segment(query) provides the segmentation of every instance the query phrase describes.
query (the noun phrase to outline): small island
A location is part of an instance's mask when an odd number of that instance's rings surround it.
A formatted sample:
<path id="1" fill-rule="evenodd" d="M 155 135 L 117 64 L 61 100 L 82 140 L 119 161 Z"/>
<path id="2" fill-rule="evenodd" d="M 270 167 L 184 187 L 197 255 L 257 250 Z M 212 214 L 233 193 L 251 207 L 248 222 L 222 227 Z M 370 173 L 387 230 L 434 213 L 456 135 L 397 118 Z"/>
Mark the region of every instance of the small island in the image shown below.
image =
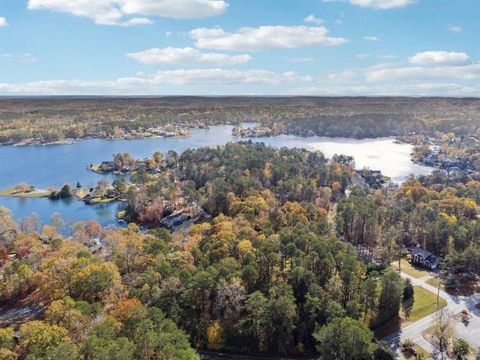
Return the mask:
<path id="1" fill-rule="evenodd" d="M 14 188 L 8 188 L 0 191 L 0 197 L 10 197 L 31 198 L 36 198 L 49 197 L 50 193 L 48 190 L 38 189 L 31 185 L 25 183 L 17 184 Z"/>
<path id="2" fill-rule="evenodd" d="M 24 183 L 19 184 L 12 188 L 8 188 L 4 190 L 0 191 L 0 197 L 36 198 L 47 198 L 53 201 L 62 199 L 75 198 L 83 202 L 88 205 L 103 203 L 107 203 L 118 200 L 119 195 L 126 187 L 126 183 L 121 179 L 114 181 L 112 185 L 108 180 L 103 179 L 98 182 L 96 186 L 92 188 L 83 188 L 78 182 L 75 188 L 72 188 L 69 184 L 64 184 L 59 191 L 53 188 L 45 189 L 37 189 L 35 186 Z"/>

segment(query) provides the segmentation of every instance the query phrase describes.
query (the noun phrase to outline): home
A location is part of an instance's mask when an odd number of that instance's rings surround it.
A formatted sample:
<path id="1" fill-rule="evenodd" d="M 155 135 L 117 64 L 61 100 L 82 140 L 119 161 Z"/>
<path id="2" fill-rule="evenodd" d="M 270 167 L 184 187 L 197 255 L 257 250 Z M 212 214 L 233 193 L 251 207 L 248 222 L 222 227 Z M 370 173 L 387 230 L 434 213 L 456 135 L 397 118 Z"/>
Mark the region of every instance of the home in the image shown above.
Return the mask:
<path id="1" fill-rule="evenodd" d="M 438 155 L 437 153 L 433 153 L 429 155 L 424 157 L 423 159 L 423 163 L 426 165 L 430 166 L 434 166 L 438 161 Z"/>
<path id="2" fill-rule="evenodd" d="M 454 158 L 447 158 L 442 161 L 442 167 L 445 169 L 453 168 L 454 167 L 463 168 L 464 166 L 462 159 Z"/>
<path id="3" fill-rule="evenodd" d="M 414 265 L 426 268 L 432 270 L 436 269 L 440 262 L 440 259 L 428 251 L 418 246 L 411 249 L 411 263 Z"/>

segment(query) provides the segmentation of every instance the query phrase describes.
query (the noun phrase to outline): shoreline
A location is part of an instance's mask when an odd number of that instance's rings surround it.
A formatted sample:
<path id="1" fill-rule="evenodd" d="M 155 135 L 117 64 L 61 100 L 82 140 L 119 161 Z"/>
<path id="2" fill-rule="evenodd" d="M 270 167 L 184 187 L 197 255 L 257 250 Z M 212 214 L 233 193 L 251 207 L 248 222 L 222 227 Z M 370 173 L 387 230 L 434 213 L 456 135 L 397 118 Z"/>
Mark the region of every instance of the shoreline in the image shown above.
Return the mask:
<path id="1" fill-rule="evenodd" d="M 50 142 L 43 142 L 38 140 L 32 139 L 26 139 L 13 143 L 0 143 L 0 146 L 20 147 L 35 146 L 43 146 L 66 145 L 72 145 L 80 141 L 85 140 L 93 139 L 108 140 L 121 140 L 123 141 L 130 140 L 134 141 L 150 139 L 163 139 L 170 138 L 181 139 L 188 138 L 192 135 L 188 134 L 180 134 L 173 136 L 164 135 L 138 136 L 132 136 L 114 137 L 90 136 L 78 138 L 70 138 L 62 140 Z"/>
<path id="2" fill-rule="evenodd" d="M 6 197 L 27 198 L 47 198 L 50 196 L 50 192 L 48 190 L 42 189 L 36 189 L 32 191 L 20 192 L 22 191 L 17 191 L 13 188 L 9 188 L 1 190 L 0 191 L 0 197 Z"/>

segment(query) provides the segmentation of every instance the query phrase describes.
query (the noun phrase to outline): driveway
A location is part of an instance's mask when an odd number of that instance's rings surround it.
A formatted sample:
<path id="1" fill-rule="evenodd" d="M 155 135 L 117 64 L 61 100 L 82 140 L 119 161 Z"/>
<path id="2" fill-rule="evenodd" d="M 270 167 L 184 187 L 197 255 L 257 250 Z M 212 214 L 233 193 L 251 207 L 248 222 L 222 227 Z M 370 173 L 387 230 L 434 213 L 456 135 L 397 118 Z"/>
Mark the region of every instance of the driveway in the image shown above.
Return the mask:
<path id="1" fill-rule="evenodd" d="M 446 309 L 449 314 L 454 315 L 466 309 L 471 316 L 468 323 L 464 323 L 454 318 L 453 320 L 453 326 L 456 336 L 463 338 L 470 344 L 470 346 L 476 349 L 480 348 L 480 310 L 474 306 L 480 302 L 480 293 L 469 296 L 458 296 L 449 294 L 443 290 L 439 290 L 426 282 L 433 276 L 429 275 L 422 278 L 414 278 L 402 272 L 401 276 L 406 279 L 410 279 L 413 285 L 419 286 L 435 294 L 437 294 L 447 302 Z M 408 339 L 410 339 L 431 354 L 434 348 L 428 341 L 423 338 L 422 333 L 435 324 L 436 313 L 433 313 L 421 319 L 404 327 L 393 334 L 386 337 L 382 340 L 398 351 L 398 344 Z"/>

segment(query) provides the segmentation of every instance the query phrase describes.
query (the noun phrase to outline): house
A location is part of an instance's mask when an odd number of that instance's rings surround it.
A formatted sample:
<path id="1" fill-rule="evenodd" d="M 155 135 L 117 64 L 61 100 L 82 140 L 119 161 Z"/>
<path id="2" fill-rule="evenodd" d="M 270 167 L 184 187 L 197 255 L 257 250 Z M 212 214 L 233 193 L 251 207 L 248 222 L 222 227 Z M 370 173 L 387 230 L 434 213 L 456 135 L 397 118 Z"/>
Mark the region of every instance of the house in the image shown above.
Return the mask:
<path id="1" fill-rule="evenodd" d="M 433 153 L 423 158 L 423 163 L 426 165 L 430 166 L 434 166 L 438 161 L 438 155 L 437 153 Z"/>
<path id="2" fill-rule="evenodd" d="M 432 270 L 436 269 L 440 263 L 440 259 L 428 251 L 418 246 L 411 249 L 411 263 L 414 265 L 426 268 Z"/>
<path id="3" fill-rule="evenodd" d="M 454 167 L 463 168 L 464 166 L 462 159 L 454 158 L 446 158 L 446 159 L 442 161 L 442 167 L 445 169 L 453 168 Z"/>

